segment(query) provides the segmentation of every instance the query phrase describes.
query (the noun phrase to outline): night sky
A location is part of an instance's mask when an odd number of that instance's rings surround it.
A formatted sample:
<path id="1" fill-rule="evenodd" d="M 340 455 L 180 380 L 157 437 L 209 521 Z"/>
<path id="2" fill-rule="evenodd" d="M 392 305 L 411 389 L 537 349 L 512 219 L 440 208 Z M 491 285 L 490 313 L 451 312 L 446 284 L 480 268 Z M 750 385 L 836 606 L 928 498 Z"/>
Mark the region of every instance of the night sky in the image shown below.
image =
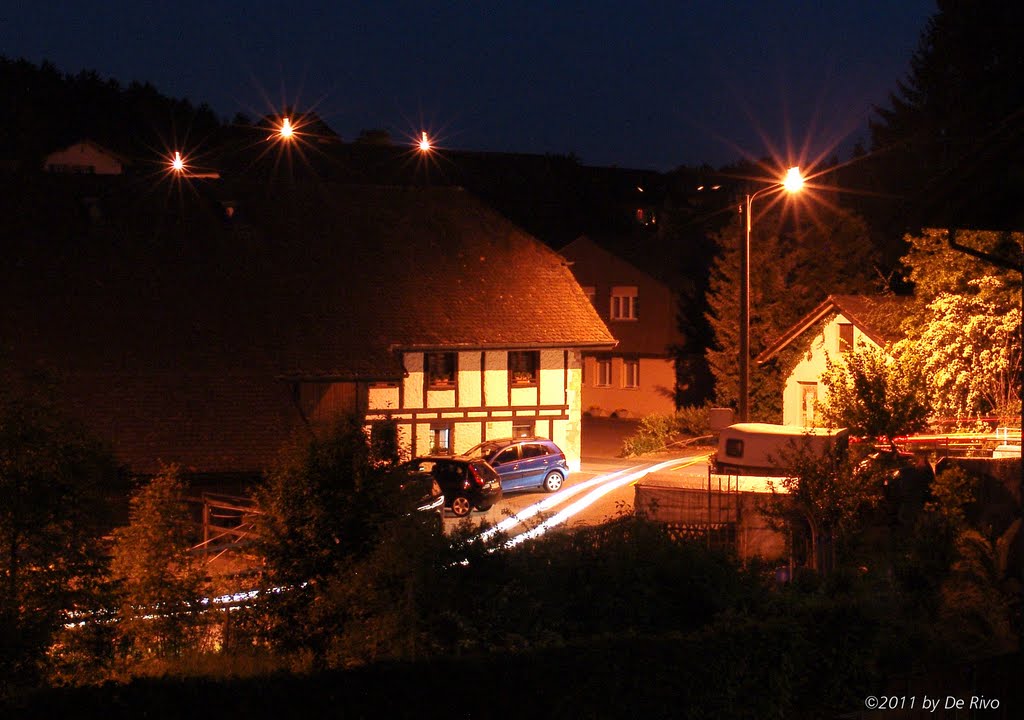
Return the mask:
<path id="1" fill-rule="evenodd" d="M 447 148 L 575 155 L 586 164 L 667 170 L 679 165 L 722 164 L 773 155 L 803 166 L 821 154 L 847 156 L 854 141 L 868 142 L 866 124 L 874 104 L 883 104 L 909 70 L 909 61 L 935 5 L 933 0 L 825 0 L 629 2 L 423 2 L 322 3 L 252 0 L 248 2 L 112 0 L 97 4 L 71 0 L 61 2 L 7 3 L 0 11 L 0 54 L 37 63 L 49 59 L 64 73 L 90 69 L 123 82 L 149 81 L 163 94 L 209 104 L 223 120 L 241 111 L 253 118 L 287 105 L 315 110 L 346 140 L 353 140 L 363 128 L 386 128 L 400 141 L 426 128 Z"/>

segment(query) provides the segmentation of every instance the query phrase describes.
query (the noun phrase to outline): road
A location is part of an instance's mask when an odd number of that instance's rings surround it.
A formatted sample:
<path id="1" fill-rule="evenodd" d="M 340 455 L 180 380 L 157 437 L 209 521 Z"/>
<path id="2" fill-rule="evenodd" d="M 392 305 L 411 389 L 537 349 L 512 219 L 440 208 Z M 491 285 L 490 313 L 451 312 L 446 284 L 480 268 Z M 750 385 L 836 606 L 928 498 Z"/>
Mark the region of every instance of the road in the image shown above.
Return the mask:
<path id="1" fill-rule="evenodd" d="M 550 494 L 540 491 L 509 494 L 485 513 L 475 512 L 467 519 L 459 519 L 446 510 L 444 527 L 448 533 L 464 521 L 474 526 L 487 525 L 507 534 L 513 544 L 539 536 L 548 530 L 598 524 L 632 512 L 634 497 L 634 484 L 649 472 L 682 469 L 699 474 L 705 473 L 707 453 L 694 454 L 649 458 L 585 458 L 580 471 L 571 474 L 558 492 Z"/>

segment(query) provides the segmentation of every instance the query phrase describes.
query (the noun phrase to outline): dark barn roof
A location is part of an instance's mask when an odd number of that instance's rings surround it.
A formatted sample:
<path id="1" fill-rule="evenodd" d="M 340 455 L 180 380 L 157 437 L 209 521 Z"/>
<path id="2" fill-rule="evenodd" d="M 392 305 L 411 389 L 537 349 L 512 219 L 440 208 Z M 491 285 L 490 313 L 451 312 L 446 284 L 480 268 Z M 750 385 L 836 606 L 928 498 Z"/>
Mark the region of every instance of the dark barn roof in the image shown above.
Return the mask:
<path id="1" fill-rule="evenodd" d="M 14 373 L 42 366 L 60 380 L 60 396 L 98 435 L 111 441 L 120 459 L 137 471 L 150 472 L 171 461 L 201 472 L 252 472 L 268 466 L 285 436 L 300 425 L 286 378 L 401 379 L 401 348 L 610 347 L 614 342 L 560 257 L 464 192 L 455 188 L 369 187 L 323 183 L 192 181 L 179 185 L 136 178 L 37 178 L 5 189 L 0 205 L 5 221 L 5 261 L 0 272 L 0 364 Z"/>

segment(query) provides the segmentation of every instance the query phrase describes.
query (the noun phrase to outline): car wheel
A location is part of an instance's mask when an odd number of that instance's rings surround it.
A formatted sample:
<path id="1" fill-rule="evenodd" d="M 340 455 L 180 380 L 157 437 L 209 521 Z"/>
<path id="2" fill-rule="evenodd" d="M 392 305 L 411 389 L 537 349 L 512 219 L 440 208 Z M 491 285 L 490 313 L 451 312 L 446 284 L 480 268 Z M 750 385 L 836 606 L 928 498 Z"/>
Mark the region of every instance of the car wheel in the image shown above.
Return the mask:
<path id="1" fill-rule="evenodd" d="M 547 492 L 554 492 L 560 489 L 564 479 L 561 473 L 552 470 L 545 478 L 543 485 L 543 489 Z"/>
<path id="2" fill-rule="evenodd" d="M 453 513 L 458 517 L 463 517 L 469 514 L 472 508 L 469 498 L 464 495 L 457 495 L 452 501 L 451 508 Z"/>

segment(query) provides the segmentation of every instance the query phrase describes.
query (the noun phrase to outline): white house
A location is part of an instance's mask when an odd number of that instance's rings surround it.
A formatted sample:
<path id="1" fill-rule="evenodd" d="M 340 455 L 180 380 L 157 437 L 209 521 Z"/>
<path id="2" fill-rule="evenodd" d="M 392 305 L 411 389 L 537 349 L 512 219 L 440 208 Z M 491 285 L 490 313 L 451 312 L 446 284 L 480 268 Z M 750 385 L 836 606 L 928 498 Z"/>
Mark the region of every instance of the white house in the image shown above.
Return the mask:
<path id="1" fill-rule="evenodd" d="M 68 147 L 49 154 L 44 161 L 44 168 L 47 172 L 68 174 L 121 175 L 129 162 L 122 156 L 90 140 L 83 140 Z"/>
<path id="2" fill-rule="evenodd" d="M 829 358 L 834 362 L 841 360 L 844 355 L 864 346 L 883 348 L 900 337 L 899 326 L 904 316 L 904 308 L 909 298 L 890 296 L 832 295 L 797 322 L 756 358 L 756 362 L 763 364 L 775 358 L 783 349 L 795 344 L 801 351 L 799 359 L 786 378 L 783 400 L 783 424 L 807 427 L 816 426 L 816 407 L 819 399 L 823 399 L 821 381 Z"/>

